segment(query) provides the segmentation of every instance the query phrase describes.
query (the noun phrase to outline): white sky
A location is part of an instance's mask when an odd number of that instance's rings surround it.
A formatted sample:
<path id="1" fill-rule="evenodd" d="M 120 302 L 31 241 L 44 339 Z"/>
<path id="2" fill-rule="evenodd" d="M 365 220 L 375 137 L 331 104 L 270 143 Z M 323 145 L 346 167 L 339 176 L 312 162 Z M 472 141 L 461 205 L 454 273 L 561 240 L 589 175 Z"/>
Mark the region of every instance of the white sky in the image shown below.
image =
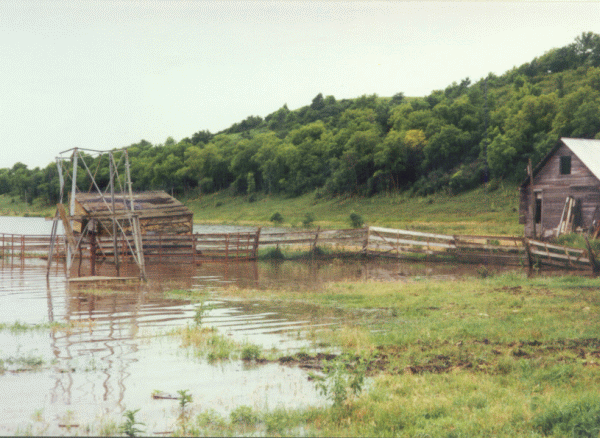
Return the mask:
<path id="1" fill-rule="evenodd" d="M 62 151 L 75 147 L 104 150 L 125 146 L 145 139 L 154 144 L 163 143 L 170 135 L 178 141 L 206 128 L 214 133 L 255 114 L 264 117 L 287 103 L 291 110 L 308 104 L 320 92 L 338 99 L 359 97 L 364 94 L 422 96 L 469 76 L 473 82 L 492 72 L 499 75 L 552 49 L 569 44 L 584 31 L 600 32 L 600 2 L 428 2 L 328 2 L 133 1 L 67 1 L 1 0 L 0 11 L 0 168 L 12 167 L 16 162 L 45 167 Z"/>

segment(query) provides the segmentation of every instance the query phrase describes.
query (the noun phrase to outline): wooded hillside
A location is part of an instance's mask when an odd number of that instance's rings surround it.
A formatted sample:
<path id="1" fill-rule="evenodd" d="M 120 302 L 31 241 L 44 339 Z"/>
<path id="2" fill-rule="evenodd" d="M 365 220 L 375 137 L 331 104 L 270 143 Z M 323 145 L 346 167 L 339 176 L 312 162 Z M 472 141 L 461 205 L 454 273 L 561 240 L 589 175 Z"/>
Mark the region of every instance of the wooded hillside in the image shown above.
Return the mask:
<path id="1" fill-rule="evenodd" d="M 418 195 L 444 190 L 454 193 L 467 190 L 492 179 L 521 180 L 524 176 L 527 159 L 538 162 L 560 137 L 600 138 L 600 34 L 584 33 L 568 46 L 551 50 L 538 58 L 498 76 L 491 74 L 474 84 L 468 78 L 423 97 L 405 97 L 401 91 L 391 97 L 366 95 L 353 99 L 338 100 L 333 96 L 316 95 L 310 104 L 292 111 L 285 105 L 264 118 L 251 116 L 223 131 L 215 134 L 202 130 L 178 142 L 169 137 L 164 144 L 153 145 L 143 140 L 129 148 L 135 190 L 163 189 L 175 194 L 206 193 L 228 189 L 234 194 L 262 193 L 295 196 L 313 191 L 320 197 L 347 194 L 371 195 L 383 191 L 409 190 Z M 42 169 L 28 169 L 23 163 L 17 163 L 10 169 L 0 169 L 0 194 L 9 194 L 31 203 L 35 198 L 48 203 L 57 203 L 59 183 L 54 162 Z M 100 173 L 97 177 L 101 182 L 109 176 Z M 97 165 L 90 156 L 90 168 Z"/>

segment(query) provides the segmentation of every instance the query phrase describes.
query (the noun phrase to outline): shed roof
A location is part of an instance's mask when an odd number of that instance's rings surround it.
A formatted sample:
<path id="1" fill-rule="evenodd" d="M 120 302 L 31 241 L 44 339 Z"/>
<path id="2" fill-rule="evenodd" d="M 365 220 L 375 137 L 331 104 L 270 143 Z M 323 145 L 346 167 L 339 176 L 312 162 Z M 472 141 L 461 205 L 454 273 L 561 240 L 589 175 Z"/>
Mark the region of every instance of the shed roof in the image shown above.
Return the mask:
<path id="1" fill-rule="evenodd" d="M 564 143 L 583 163 L 592 173 L 596 178 L 600 179 L 600 140 L 580 139 L 562 137 L 560 140 L 537 165 L 533 170 L 534 177 L 550 158 Z M 529 177 L 526 177 L 520 186 L 525 187 L 529 182 Z"/>
<path id="2" fill-rule="evenodd" d="M 163 191 L 148 191 L 148 192 L 133 193 L 133 209 L 139 217 L 180 216 L 193 214 L 187 207 L 177 200 Z M 92 217 L 101 217 L 110 215 L 111 198 L 109 194 L 103 196 L 97 193 L 77 193 L 75 198 L 80 207 L 84 210 L 85 215 Z M 115 214 L 124 213 L 131 210 L 130 198 L 128 193 L 115 193 Z"/>

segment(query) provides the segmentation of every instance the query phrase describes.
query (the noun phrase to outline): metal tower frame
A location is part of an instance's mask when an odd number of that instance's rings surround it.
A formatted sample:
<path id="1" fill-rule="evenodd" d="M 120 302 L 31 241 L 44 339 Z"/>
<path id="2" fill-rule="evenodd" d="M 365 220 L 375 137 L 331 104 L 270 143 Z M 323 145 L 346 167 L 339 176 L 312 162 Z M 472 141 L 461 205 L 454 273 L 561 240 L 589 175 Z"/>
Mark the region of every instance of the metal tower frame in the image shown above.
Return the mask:
<path id="1" fill-rule="evenodd" d="M 121 236 L 127 244 L 128 249 L 139 269 L 141 278 L 146 279 L 145 265 L 139 216 L 135 211 L 128 153 L 126 148 L 103 151 L 79 148 L 73 148 L 62 152 L 56 159 L 60 184 L 60 195 L 56 213 L 53 219 L 52 236 L 48 260 L 48 274 L 50 270 L 57 231 L 58 220 L 62 221 L 65 232 L 67 250 L 66 269 L 69 277 L 73 260 L 79 249 L 84 238 L 94 232 L 99 223 L 113 239 L 113 256 L 118 276 L 119 270 L 118 240 Z M 77 187 L 78 170 L 81 166 L 91 181 L 90 188 L 84 192 L 98 192 L 109 214 L 103 213 L 103 218 L 108 217 L 112 223 L 112 229 L 108 229 L 104 224 L 91 216 L 90 220 L 76 240 L 72 230 L 73 222 L 76 217 L 75 204 L 76 193 L 84 191 Z M 99 169 L 102 156 L 108 156 L 109 168 L 109 185 L 103 189 L 99 187 L 95 177 Z M 128 209 L 123 196 L 123 209 L 117 213 L 115 197 L 115 179 L 119 184 L 121 193 L 127 193 L 129 198 L 129 207 Z M 63 203 L 64 192 L 66 187 L 65 176 L 70 177 L 71 181 L 71 194 L 68 216 L 65 210 Z M 132 232 L 134 246 L 132 247 L 119 220 L 128 221 Z M 93 174 L 85 160 L 94 154 L 99 157 L 98 166 Z M 92 266 L 95 260 L 95 254 L 92 254 Z M 120 176 L 124 179 L 124 188 Z M 118 162 L 114 156 L 119 156 Z M 69 163 L 71 171 L 69 174 Z"/>

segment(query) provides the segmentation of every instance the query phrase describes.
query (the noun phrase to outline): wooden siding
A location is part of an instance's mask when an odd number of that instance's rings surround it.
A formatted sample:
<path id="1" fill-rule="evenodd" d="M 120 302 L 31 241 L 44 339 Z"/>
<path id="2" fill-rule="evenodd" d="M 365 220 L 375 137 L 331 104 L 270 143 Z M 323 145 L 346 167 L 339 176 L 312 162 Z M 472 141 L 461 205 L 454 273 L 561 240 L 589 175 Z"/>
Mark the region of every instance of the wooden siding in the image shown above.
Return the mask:
<path id="1" fill-rule="evenodd" d="M 579 202 L 581 214 L 574 226 L 586 229 L 590 227 L 600 204 L 600 181 L 566 145 L 562 144 L 547 160 L 534 177 L 534 191 L 542 199 L 542 206 L 541 223 L 536 224 L 536 232 L 538 236 L 549 236 L 557 227 L 560 221 L 567 196 L 571 196 Z M 528 182 L 521 186 L 520 208 L 520 223 L 525 224 L 525 235 L 530 237 L 533 233 L 533 219 L 530 215 L 529 208 L 531 192 Z M 560 173 L 560 156 L 571 156 L 571 173 L 565 176 Z"/>
<path id="2" fill-rule="evenodd" d="M 134 211 L 140 220 L 141 234 L 148 235 L 164 233 L 181 234 L 191 234 L 193 230 L 193 213 L 179 201 L 162 191 L 141 192 L 133 195 Z M 103 197 L 97 194 L 81 193 L 76 194 L 75 231 L 81 232 L 81 223 L 95 218 L 101 224 L 98 228 L 99 235 L 108 234 L 107 230 L 112 230 L 109 207 L 111 202 L 109 194 Z M 115 196 L 115 213 L 121 216 L 118 221 L 127 232 L 130 224 L 125 218 L 131 210 L 131 205 L 128 194 L 118 193 Z"/>

